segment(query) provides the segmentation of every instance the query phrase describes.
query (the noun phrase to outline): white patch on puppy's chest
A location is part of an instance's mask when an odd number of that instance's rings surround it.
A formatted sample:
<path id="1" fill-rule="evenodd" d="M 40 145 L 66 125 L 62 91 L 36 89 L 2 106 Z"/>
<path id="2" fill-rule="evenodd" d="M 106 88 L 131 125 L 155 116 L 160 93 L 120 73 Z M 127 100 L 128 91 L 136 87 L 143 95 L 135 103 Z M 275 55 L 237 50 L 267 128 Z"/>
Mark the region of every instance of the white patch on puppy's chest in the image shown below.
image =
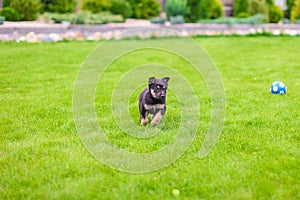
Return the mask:
<path id="1" fill-rule="evenodd" d="M 151 105 L 145 104 L 145 109 L 148 110 L 155 109 L 160 110 L 164 109 L 165 105 L 166 104 L 157 104 Z"/>
<path id="2" fill-rule="evenodd" d="M 151 115 L 152 114 L 157 113 L 159 111 L 164 109 L 165 108 L 165 104 L 157 104 L 151 105 L 145 104 L 145 109 L 149 111 Z"/>

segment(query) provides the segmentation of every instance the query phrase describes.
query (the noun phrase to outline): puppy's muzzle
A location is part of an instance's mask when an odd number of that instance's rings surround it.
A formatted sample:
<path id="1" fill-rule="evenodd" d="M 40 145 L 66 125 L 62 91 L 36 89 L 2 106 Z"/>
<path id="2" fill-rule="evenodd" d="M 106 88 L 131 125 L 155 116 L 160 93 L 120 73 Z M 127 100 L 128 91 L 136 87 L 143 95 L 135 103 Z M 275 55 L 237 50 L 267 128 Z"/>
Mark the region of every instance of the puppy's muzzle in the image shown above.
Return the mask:
<path id="1" fill-rule="evenodd" d="M 162 99 L 165 99 L 166 95 L 166 92 L 164 91 L 163 90 L 160 96 Z"/>

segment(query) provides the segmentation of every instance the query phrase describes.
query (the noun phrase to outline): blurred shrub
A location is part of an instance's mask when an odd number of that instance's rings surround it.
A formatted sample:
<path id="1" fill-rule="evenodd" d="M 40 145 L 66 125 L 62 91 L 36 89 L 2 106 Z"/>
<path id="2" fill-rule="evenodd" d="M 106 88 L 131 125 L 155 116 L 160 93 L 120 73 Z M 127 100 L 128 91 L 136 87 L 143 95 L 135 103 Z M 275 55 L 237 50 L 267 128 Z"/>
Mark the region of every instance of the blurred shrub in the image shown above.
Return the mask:
<path id="1" fill-rule="evenodd" d="M 56 23 L 60 23 L 64 21 L 67 21 L 72 22 L 74 19 L 74 14 L 67 14 L 51 13 L 45 12 L 42 16 L 41 14 L 41 18 L 45 20 L 45 21 L 49 21 L 52 20 Z"/>
<path id="2" fill-rule="evenodd" d="M 166 6 L 166 13 L 168 18 L 172 17 L 173 16 L 183 16 L 188 12 L 187 1 L 185 0 L 168 0 Z"/>
<path id="3" fill-rule="evenodd" d="M 292 22 L 294 22 L 298 21 L 299 18 L 300 20 L 300 0 L 295 0 L 294 5 L 291 11 L 291 15 L 290 18 Z"/>
<path id="4" fill-rule="evenodd" d="M 250 15 L 254 15 L 259 13 L 267 16 L 268 12 L 268 6 L 265 0 L 248 0 L 248 12 Z"/>
<path id="5" fill-rule="evenodd" d="M 79 14 L 75 15 L 73 22 L 75 24 L 104 24 L 112 22 L 123 22 L 124 20 L 124 18 L 120 15 L 114 15 L 109 12 L 103 12 L 95 14 L 88 12 L 80 12 Z"/>
<path id="6" fill-rule="evenodd" d="M 9 0 L 3 0 L 2 2 L 2 6 L 3 8 L 8 7 L 9 7 Z"/>
<path id="7" fill-rule="evenodd" d="M 274 4 L 272 5 L 270 5 L 269 8 L 269 22 L 272 23 L 278 23 L 284 16 L 284 14 L 281 8 L 278 6 Z"/>
<path id="8" fill-rule="evenodd" d="M 275 5 L 274 2 L 274 0 L 266 0 L 266 3 L 269 5 Z"/>
<path id="9" fill-rule="evenodd" d="M 262 14 L 258 13 L 258 14 L 251 16 L 247 18 L 241 18 L 235 19 L 234 24 L 253 24 L 251 25 L 259 24 L 263 24 L 267 22 L 266 16 Z"/>
<path id="10" fill-rule="evenodd" d="M 179 15 L 175 16 L 171 16 L 170 19 L 171 24 L 181 24 L 185 23 L 184 17 L 182 15 Z"/>
<path id="11" fill-rule="evenodd" d="M 247 0 L 234 0 L 234 16 L 236 17 L 241 13 L 248 13 L 248 4 Z"/>
<path id="12" fill-rule="evenodd" d="M 236 17 L 237 18 L 246 18 L 250 17 L 249 13 L 243 12 L 239 13 L 238 13 Z"/>
<path id="13" fill-rule="evenodd" d="M 42 6 L 42 12 L 47 12 L 64 13 L 70 13 L 74 11 L 77 1 L 78 0 L 41 0 Z"/>
<path id="14" fill-rule="evenodd" d="M 103 11 L 107 11 L 111 8 L 112 4 L 109 0 L 82 0 L 81 5 L 81 9 L 84 10 L 90 11 L 94 13 L 98 13 Z"/>
<path id="15" fill-rule="evenodd" d="M 291 11 L 294 5 L 295 0 L 286 0 L 287 8 L 285 11 L 285 17 L 290 19 L 291 17 Z"/>
<path id="16" fill-rule="evenodd" d="M 279 14 L 277 6 L 275 9 L 275 5 L 273 0 L 234 0 L 234 16 L 239 18 L 243 18 L 248 16 L 252 16 L 257 14 L 259 13 L 265 16 L 265 18 L 268 22 L 269 18 L 269 14 L 272 14 L 272 20 L 275 20 L 276 17 L 279 17 L 278 13 Z M 269 6 L 272 9 L 269 13 Z"/>
<path id="17" fill-rule="evenodd" d="M 0 24 L 1 26 L 4 22 L 5 21 L 5 17 L 1 16 L 0 17 Z"/>
<path id="18" fill-rule="evenodd" d="M 187 3 L 187 7 L 189 8 L 187 8 L 189 12 L 186 13 L 185 16 L 186 21 L 191 22 L 198 22 L 196 21 L 200 20 L 201 9 L 200 4 L 201 1 L 197 0 L 188 0 Z"/>
<path id="19" fill-rule="evenodd" d="M 76 14 L 67 14 L 49 13 L 45 13 L 41 16 L 46 20 L 52 20 L 56 23 L 60 23 L 64 21 L 69 21 L 73 24 L 104 24 L 112 22 L 123 22 L 124 18 L 120 15 L 114 15 L 109 12 L 103 12 L 95 14 L 88 11 L 82 11 Z"/>
<path id="20" fill-rule="evenodd" d="M 221 0 L 200 0 L 202 1 L 196 0 L 188 0 L 188 2 L 187 3 L 189 12 L 185 15 L 186 19 L 191 22 L 196 22 L 200 20 L 198 19 L 214 19 L 219 18 L 223 16 L 223 4 Z"/>
<path id="21" fill-rule="evenodd" d="M 208 19 L 200 20 L 199 23 L 208 24 L 227 24 L 231 25 L 236 24 L 254 24 L 252 25 L 258 24 L 262 24 L 266 22 L 265 16 L 261 14 L 256 14 L 256 15 L 246 18 L 237 18 L 227 17 L 223 17 L 216 19 Z"/>
<path id="22" fill-rule="evenodd" d="M 283 18 L 282 21 L 283 24 L 291 24 L 290 20 L 286 18 Z"/>
<path id="23" fill-rule="evenodd" d="M 139 19 L 150 19 L 150 18 L 158 16 L 160 12 L 160 3 L 156 0 L 128 0 L 132 8 L 133 12 L 132 18 L 133 17 Z"/>
<path id="24" fill-rule="evenodd" d="M 133 13 L 131 5 L 125 0 L 111 0 L 112 5 L 111 6 L 110 11 L 114 14 L 119 14 L 123 16 L 124 18 L 128 18 L 132 16 Z"/>
<path id="25" fill-rule="evenodd" d="M 10 7 L 5 7 L 0 11 L 0 15 L 6 18 L 4 19 L 7 21 L 19 21 L 21 20 L 21 16 L 19 12 L 17 12 L 14 8 Z"/>
<path id="26" fill-rule="evenodd" d="M 166 18 L 160 17 L 153 17 L 155 18 L 151 18 L 150 21 L 151 23 L 156 24 L 163 24 L 168 20 Z"/>
<path id="27" fill-rule="evenodd" d="M 21 16 L 21 20 L 27 21 L 31 21 L 37 19 L 39 13 L 41 8 L 41 4 L 39 0 L 10 0 L 9 2 L 9 6 L 13 8 L 18 12 L 19 12 Z"/>
<path id="28" fill-rule="evenodd" d="M 221 17 L 223 14 L 223 5 L 221 1 L 222 0 L 201 0 L 200 5 L 200 18 L 203 19 L 215 19 Z"/>

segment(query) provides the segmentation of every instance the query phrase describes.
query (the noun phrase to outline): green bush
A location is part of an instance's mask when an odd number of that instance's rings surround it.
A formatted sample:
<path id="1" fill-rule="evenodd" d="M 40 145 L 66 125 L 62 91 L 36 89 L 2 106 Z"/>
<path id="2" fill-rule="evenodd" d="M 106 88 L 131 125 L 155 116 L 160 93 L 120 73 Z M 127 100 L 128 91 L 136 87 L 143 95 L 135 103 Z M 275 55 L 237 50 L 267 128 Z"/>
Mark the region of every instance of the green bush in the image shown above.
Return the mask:
<path id="1" fill-rule="evenodd" d="M 5 18 L 6 17 L 0 16 L 0 25 L 4 24 Z"/>
<path id="2" fill-rule="evenodd" d="M 182 15 L 178 15 L 176 16 L 171 16 L 170 18 L 170 22 L 173 24 L 181 24 L 185 23 L 184 17 Z"/>
<path id="3" fill-rule="evenodd" d="M 191 22 L 196 22 L 201 19 L 199 18 L 201 17 L 200 14 L 201 10 L 200 3 L 202 1 L 196 0 L 188 0 L 187 3 L 188 11 L 190 12 L 186 13 L 185 17 L 186 21 Z"/>
<path id="4" fill-rule="evenodd" d="M 124 20 L 122 16 L 120 15 L 114 15 L 109 12 L 103 12 L 95 14 L 94 14 L 90 12 L 81 12 L 76 15 L 75 15 L 74 19 L 72 23 L 77 24 L 105 24 L 111 22 L 123 22 Z"/>
<path id="5" fill-rule="evenodd" d="M 223 5 L 221 1 L 222 0 L 202 0 L 200 4 L 200 18 L 203 19 L 215 19 L 221 17 L 223 14 Z"/>
<path id="6" fill-rule="evenodd" d="M 234 0 L 234 16 L 239 18 L 243 18 L 247 16 L 251 16 L 255 15 L 259 13 L 265 15 L 265 18 L 268 19 L 269 12 L 268 11 L 268 5 L 270 5 L 270 6 L 274 4 L 273 0 Z M 245 14 L 246 13 L 248 14 Z M 242 16 L 244 17 L 241 17 Z"/>
<path id="7" fill-rule="evenodd" d="M 163 24 L 168 20 L 166 18 L 160 17 L 153 17 L 155 18 L 151 18 L 150 21 L 151 23 L 156 24 Z"/>
<path id="8" fill-rule="evenodd" d="M 199 23 L 208 24 L 230 24 L 228 25 L 237 24 L 254 24 L 252 25 L 258 24 L 262 24 L 266 22 L 265 16 L 261 14 L 256 14 L 256 15 L 246 18 L 237 18 L 227 17 L 223 17 L 216 19 L 208 19 L 200 20 Z"/>
<path id="9" fill-rule="evenodd" d="M 90 12 L 88 12 L 84 11 L 86 12 L 81 12 L 77 14 L 74 18 L 72 22 L 74 24 L 103 24 L 108 22 L 104 22 L 104 20 L 100 17 L 99 16 L 100 12 L 99 14 L 94 14 Z"/>
<path id="10" fill-rule="evenodd" d="M 123 16 L 124 18 L 128 18 L 132 16 L 133 13 L 131 5 L 125 0 L 111 0 L 112 5 L 111 6 L 110 11 L 114 14 L 119 14 Z"/>
<path id="11" fill-rule="evenodd" d="M 269 8 L 269 22 L 272 23 L 278 23 L 284 16 L 284 14 L 282 10 L 279 6 L 275 5 L 270 5 Z"/>
<path id="12" fill-rule="evenodd" d="M 60 23 L 64 21 L 66 21 L 73 22 L 75 15 L 73 14 L 64 14 L 54 13 L 46 12 L 40 17 L 42 18 L 46 21 L 52 20 L 56 23 Z"/>
<path id="13" fill-rule="evenodd" d="M 9 7 L 9 0 L 3 0 L 2 5 L 3 8 L 8 7 Z"/>
<path id="14" fill-rule="evenodd" d="M 198 19 L 213 19 L 217 18 L 222 17 L 223 13 L 223 5 L 221 0 L 200 0 L 202 1 L 196 0 L 188 0 L 187 4 L 188 6 L 189 11 L 185 16 L 187 20 L 187 21 L 196 22 L 200 20 Z"/>
<path id="15" fill-rule="evenodd" d="M 223 4 L 221 0 L 212 0 L 213 4 L 212 2 L 211 10 L 211 14 L 210 18 L 215 19 L 215 18 L 219 18 L 223 16 Z"/>
<path id="16" fill-rule="evenodd" d="M 236 23 L 239 24 L 254 24 L 252 25 L 258 24 L 262 24 L 266 23 L 267 20 L 265 15 L 258 13 L 258 14 L 251 16 L 247 18 L 241 18 L 236 20 Z"/>
<path id="17" fill-rule="evenodd" d="M 77 1 L 78 0 L 41 0 L 42 6 L 42 11 L 45 12 L 66 13 L 70 13 L 74 11 Z"/>
<path id="18" fill-rule="evenodd" d="M 82 0 L 81 5 L 81 9 L 84 10 L 90 11 L 94 13 L 98 13 L 103 11 L 107 11 L 111 8 L 112 4 L 109 0 Z"/>
<path id="19" fill-rule="evenodd" d="M 46 20 L 52 20 L 56 22 L 54 23 L 60 23 L 64 21 L 69 21 L 73 24 L 103 24 L 111 22 L 123 22 L 124 20 L 122 16 L 120 15 L 114 15 L 109 12 L 103 12 L 95 14 L 91 12 L 87 11 L 82 11 L 76 14 L 72 13 L 67 14 L 51 13 L 45 13 L 41 16 Z"/>
<path id="20" fill-rule="evenodd" d="M 6 21 L 19 21 L 21 20 L 21 16 L 20 13 L 18 13 L 14 8 L 8 7 L 6 7 L 2 9 L 0 13 L 1 16 L 4 16 Z"/>
<path id="21" fill-rule="evenodd" d="M 291 24 L 290 20 L 286 18 L 283 18 L 282 21 L 283 24 Z"/>
<path id="22" fill-rule="evenodd" d="M 243 12 L 239 13 L 238 13 L 236 17 L 237 18 L 246 18 L 250 17 L 249 13 Z"/>
<path id="23" fill-rule="evenodd" d="M 248 12 L 250 15 L 254 15 L 259 13 L 267 16 L 268 10 L 268 6 L 265 0 L 248 0 Z"/>
<path id="24" fill-rule="evenodd" d="M 37 19 L 39 13 L 41 8 L 41 5 L 39 0 L 10 0 L 9 2 L 9 6 L 13 8 L 18 12 L 19 12 L 21 16 L 21 20 L 27 21 L 31 21 Z"/>
<path id="25" fill-rule="evenodd" d="M 132 17 L 139 19 L 150 19 L 150 18 L 158 16 L 160 12 L 160 3 L 156 0 L 128 0 L 128 1 L 132 7 L 133 11 L 133 13 Z"/>
<path id="26" fill-rule="evenodd" d="M 185 0 L 168 0 L 166 6 L 166 13 L 169 19 L 172 16 L 183 16 L 188 12 L 187 1 Z"/>
<path id="27" fill-rule="evenodd" d="M 248 1 L 246 0 L 234 0 L 234 16 L 236 17 L 241 13 L 247 13 L 248 11 Z"/>
<path id="28" fill-rule="evenodd" d="M 300 20 L 300 0 L 295 0 L 294 5 L 291 11 L 291 21 L 294 22 L 296 22 L 299 18 Z"/>
<path id="29" fill-rule="evenodd" d="M 295 0 L 286 0 L 287 8 L 285 11 L 285 17 L 290 19 L 291 17 L 291 11 L 294 5 Z"/>

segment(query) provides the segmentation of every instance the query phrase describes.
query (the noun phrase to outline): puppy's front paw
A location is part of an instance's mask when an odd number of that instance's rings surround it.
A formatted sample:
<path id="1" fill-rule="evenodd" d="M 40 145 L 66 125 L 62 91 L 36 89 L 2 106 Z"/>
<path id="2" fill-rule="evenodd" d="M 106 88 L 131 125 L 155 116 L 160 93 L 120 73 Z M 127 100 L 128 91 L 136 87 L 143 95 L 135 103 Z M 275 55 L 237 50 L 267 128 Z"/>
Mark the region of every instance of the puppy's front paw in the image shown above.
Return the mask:
<path id="1" fill-rule="evenodd" d="M 147 119 L 141 119 L 141 125 L 145 125 L 143 126 L 147 125 L 148 121 Z"/>
<path id="2" fill-rule="evenodd" d="M 155 126 L 159 123 L 163 116 L 162 111 L 160 111 L 156 113 L 152 119 L 152 120 L 150 124 L 152 125 L 150 126 Z"/>
<path id="3" fill-rule="evenodd" d="M 151 126 L 155 126 L 159 123 L 157 122 L 153 122 L 153 120 L 150 124 Z"/>

